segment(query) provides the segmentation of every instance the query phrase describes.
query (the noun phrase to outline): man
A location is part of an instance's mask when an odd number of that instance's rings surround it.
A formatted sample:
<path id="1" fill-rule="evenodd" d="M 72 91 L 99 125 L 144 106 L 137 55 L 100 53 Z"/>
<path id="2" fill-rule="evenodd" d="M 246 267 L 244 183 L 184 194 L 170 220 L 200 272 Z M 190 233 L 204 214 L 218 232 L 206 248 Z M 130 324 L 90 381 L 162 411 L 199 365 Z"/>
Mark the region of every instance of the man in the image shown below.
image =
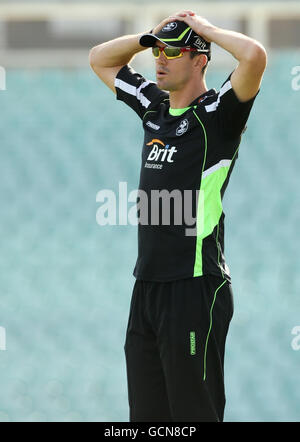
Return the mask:
<path id="1" fill-rule="evenodd" d="M 136 279 L 133 291 L 125 345 L 130 413 L 130 421 L 222 421 L 225 407 L 224 378 L 223 372 L 225 341 L 233 310 L 231 278 L 224 256 L 224 214 L 222 208 L 222 198 L 235 162 L 242 134 L 255 98 L 259 90 L 266 63 L 266 52 L 260 43 L 242 34 L 218 28 L 192 11 L 182 11 L 164 20 L 150 33 L 121 37 L 95 47 L 90 51 L 90 64 L 98 76 L 117 96 L 134 110 L 142 120 L 145 134 L 139 188 L 151 199 L 153 190 L 170 192 L 177 190 L 196 218 L 194 235 L 188 221 L 176 222 L 177 208 L 171 209 L 169 226 L 163 222 L 161 215 L 154 218 L 160 222 L 139 223 L 138 257 L 134 271 Z M 218 93 L 214 89 L 208 90 L 205 81 L 206 69 L 211 56 L 211 41 L 228 51 L 238 62 L 237 67 L 226 80 Z M 156 62 L 156 82 L 147 81 L 143 76 L 134 72 L 129 65 L 133 56 L 151 46 Z M 189 189 L 195 198 L 184 198 Z M 149 204 L 149 212 L 153 215 L 153 205 Z"/>

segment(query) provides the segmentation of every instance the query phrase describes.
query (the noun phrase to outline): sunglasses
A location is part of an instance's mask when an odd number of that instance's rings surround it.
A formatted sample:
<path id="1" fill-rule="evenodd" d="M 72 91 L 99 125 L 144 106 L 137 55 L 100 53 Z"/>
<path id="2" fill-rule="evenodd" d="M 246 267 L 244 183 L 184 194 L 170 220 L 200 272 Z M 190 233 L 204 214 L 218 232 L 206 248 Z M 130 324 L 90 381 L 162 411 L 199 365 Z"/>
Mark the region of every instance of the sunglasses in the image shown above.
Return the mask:
<path id="1" fill-rule="evenodd" d="M 173 59 L 182 57 L 184 52 L 187 52 L 198 51 L 197 49 L 188 47 L 183 48 L 175 47 L 169 47 L 167 46 L 163 48 L 164 47 L 158 47 L 156 46 L 152 48 L 153 57 L 154 56 L 157 60 L 160 56 L 160 53 L 163 52 L 166 58 L 169 59 Z"/>

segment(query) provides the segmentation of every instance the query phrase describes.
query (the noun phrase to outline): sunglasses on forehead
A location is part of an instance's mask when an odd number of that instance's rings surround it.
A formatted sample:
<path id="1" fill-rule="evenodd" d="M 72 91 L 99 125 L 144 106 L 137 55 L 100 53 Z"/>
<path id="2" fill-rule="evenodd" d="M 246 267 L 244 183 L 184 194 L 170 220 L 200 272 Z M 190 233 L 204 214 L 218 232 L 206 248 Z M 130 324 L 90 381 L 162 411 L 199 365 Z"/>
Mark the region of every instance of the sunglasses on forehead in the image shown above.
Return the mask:
<path id="1" fill-rule="evenodd" d="M 177 47 L 167 47 L 169 46 L 163 47 L 158 47 L 156 46 L 152 48 L 153 57 L 157 58 L 161 57 L 159 56 L 162 51 L 167 59 L 172 59 L 182 57 L 184 52 L 193 52 L 198 51 L 197 49 L 188 47 L 181 48 Z"/>

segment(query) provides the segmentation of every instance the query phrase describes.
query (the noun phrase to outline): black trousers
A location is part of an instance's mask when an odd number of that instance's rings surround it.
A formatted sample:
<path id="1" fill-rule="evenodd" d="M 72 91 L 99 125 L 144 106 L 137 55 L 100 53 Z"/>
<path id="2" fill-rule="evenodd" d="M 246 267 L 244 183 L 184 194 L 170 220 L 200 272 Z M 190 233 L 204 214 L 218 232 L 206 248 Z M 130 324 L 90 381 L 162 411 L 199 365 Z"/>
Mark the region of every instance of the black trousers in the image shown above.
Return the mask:
<path id="1" fill-rule="evenodd" d="M 149 282 L 136 280 L 133 290 L 126 336 L 125 348 L 130 414 L 130 422 L 178 422 L 182 421 L 197 422 L 223 422 L 225 402 L 224 379 L 224 355 L 225 343 L 229 325 L 233 312 L 233 300 L 231 284 L 227 281 L 211 275 L 168 282 Z"/>

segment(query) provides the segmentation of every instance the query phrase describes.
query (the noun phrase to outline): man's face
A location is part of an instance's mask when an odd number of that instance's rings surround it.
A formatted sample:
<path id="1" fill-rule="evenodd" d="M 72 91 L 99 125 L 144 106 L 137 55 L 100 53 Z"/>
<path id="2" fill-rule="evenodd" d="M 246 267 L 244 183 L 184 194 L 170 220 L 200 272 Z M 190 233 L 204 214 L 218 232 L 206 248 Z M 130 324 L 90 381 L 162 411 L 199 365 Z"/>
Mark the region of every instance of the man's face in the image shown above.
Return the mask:
<path id="1" fill-rule="evenodd" d="M 161 89 L 172 92 L 182 89 L 186 84 L 192 77 L 192 70 L 193 61 L 190 57 L 189 52 L 184 52 L 180 58 L 172 59 L 167 59 L 163 52 L 160 52 L 159 58 L 155 59 L 156 65 L 156 74 L 157 86 Z M 156 46 L 165 47 L 165 45 L 157 40 Z"/>

